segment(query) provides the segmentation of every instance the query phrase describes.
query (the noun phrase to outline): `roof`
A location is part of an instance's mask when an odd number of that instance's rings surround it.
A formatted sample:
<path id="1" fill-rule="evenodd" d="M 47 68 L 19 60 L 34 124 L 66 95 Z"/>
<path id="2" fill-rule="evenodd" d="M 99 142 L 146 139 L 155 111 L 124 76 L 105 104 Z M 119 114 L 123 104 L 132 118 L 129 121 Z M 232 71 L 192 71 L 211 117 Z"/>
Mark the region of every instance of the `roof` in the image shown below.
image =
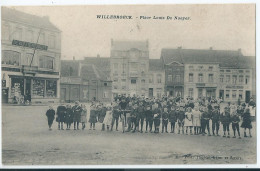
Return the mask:
<path id="1" fill-rule="evenodd" d="M 247 68 L 251 67 L 252 63 L 255 63 L 255 58 L 251 57 L 243 56 L 243 55 L 240 50 L 237 51 L 227 50 L 197 49 L 183 49 L 180 48 L 176 49 L 162 49 L 161 54 L 161 60 L 162 58 L 164 64 L 167 64 L 173 61 L 176 61 L 181 63 L 198 64 L 203 64 L 207 63 L 212 64 L 219 64 L 221 68 L 222 67 L 233 68 Z"/>
<path id="2" fill-rule="evenodd" d="M 128 51 L 132 49 L 137 49 L 141 51 L 148 51 L 149 44 L 147 39 L 147 41 L 114 41 L 112 38 L 111 43 L 111 50 L 122 51 Z"/>
<path id="3" fill-rule="evenodd" d="M 96 66 L 99 70 L 103 72 L 108 76 L 110 75 L 110 58 L 106 57 L 85 57 L 83 61 L 80 61 L 84 64 L 92 64 Z"/>
<path id="4" fill-rule="evenodd" d="M 161 59 L 149 59 L 149 71 L 163 71 L 163 64 Z"/>
<path id="5" fill-rule="evenodd" d="M 4 7 L 3 6 L 1 10 L 2 12 L 2 19 L 11 21 L 16 22 L 22 23 L 37 27 L 42 28 L 50 29 L 51 30 L 60 32 L 60 31 L 55 25 L 50 22 L 48 16 L 42 17 L 26 13 L 13 9 Z"/>
<path id="6" fill-rule="evenodd" d="M 79 66 L 80 61 L 74 60 L 61 60 L 61 76 L 63 77 L 72 76 L 76 76 L 74 77 L 78 76 L 78 72 Z"/>
<path id="7" fill-rule="evenodd" d="M 91 64 L 82 64 L 81 69 L 80 75 L 83 79 L 88 80 L 99 80 L 108 81 L 108 77 L 103 73 L 105 72 L 100 71 L 95 65 Z"/>

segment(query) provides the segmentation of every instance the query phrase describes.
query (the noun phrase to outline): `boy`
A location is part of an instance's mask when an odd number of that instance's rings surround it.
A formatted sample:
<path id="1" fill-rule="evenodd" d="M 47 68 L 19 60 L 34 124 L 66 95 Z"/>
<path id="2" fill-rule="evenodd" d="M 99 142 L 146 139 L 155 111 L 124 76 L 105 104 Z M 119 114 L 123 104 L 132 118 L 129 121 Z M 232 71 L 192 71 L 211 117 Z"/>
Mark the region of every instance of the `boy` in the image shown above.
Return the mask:
<path id="1" fill-rule="evenodd" d="M 119 106 L 115 103 L 113 103 L 113 113 L 112 111 L 113 115 L 112 113 L 113 116 L 111 126 L 111 132 L 113 129 L 114 123 L 116 120 L 116 131 L 118 131 L 118 122 L 120 113 Z"/>
<path id="2" fill-rule="evenodd" d="M 141 122 L 141 129 L 140 131 L 142 134 L 143 130 L 143 126 L 145 114 L 144 116 L 144 110 L 143 103 L 141 102 L 139 102 L 139 106 L 137 108 L 137 117 L 136 124 L 138 128 L 138 132 L 139 130 L 139 122 Z"/>
<path id="3" fill-rule="evenodd" d="M 150 132 L 152 132 L 153 118 L 153 114 L 150 106 L 149 105 L 146 109 L 145 113 L 146 121 L 146 132 L 145 133 L 149 132 L 147 131 L 148 127 L 149 124 L 149 128 Z"/>
<path id="4" fill-rule="evenodd" d="M 240 119 L 237 113 L 235 113 L 231 118 L 233 132 L 234 134 L 233 138 L 236 138 L 236 130 L 238 133 L 239 139 L 241 139 L 240 135 L 240 131 L 239 126 Z"/>
<path id="5" fill-rule="evenodd" d="M 218 131 L 219 131 L 219 127 L 220 113 L 218 109 L 218 106 L 214 106 L 212 113 L 212 128 L 213 136 L 215 136 L 215 128 L 216 130 L 216 135 L 219 136 Z"/>
<path id="6" fill-rule="evenodd" d="M 208 108 L 206 107 L 203 108 L 202 119 L 202 124 L 201 122 L 202 126 L 202 133 L 203 137 L 206 133 L 205 132 L 206 128 L 207 128 L 208 136 L 211 136 L 210 131 L 209 124 L 210 116 L 208 110 Z"/>
<path id="7" fill-rule="evenodd" d="M 177 108 L 177 113 L 178 111 L 177 116 L 178 130 L 178 134 L 180 134 L 180 128 L 182 128 L 182 134 L 184 134 L 184 122 L 185 114 L 184 109 L 181 105 L 180 108 Z"/>
<path id="8" fill-rule="evenodd" d="M 227 130 L 228 134 L 227 138 L 230 138 L 229 130 L 230 120 L 230 112 L 228 107 L 226 107 L 225 106 L 224 111 L 221 115 L 221 122 L 223 125 L 223 129 L 224 133 L 223 137 L 226 137 L 226 132 Z"/>
<path id="9" fill-rule="evenodd" d="M 169 122 L 171 122 L 171 133 L 174 133 L 175 129 L 175 123 L 177 119 L 176 114 L 177 114 L 175 110 L 175 106 L 172 106 L 170 111 L 169 114 Z"/>
<path id="10" fill-rule="evenodd" d="M 46 113 L 46 114 L 48 121 L 49 130 L 52 130 L 51 127 L 53 123 L 53 121 L 55 117 L 55 111 L 52 106 L 49 106 L 49 108 Z"/>
<path id="11" fill-rule="evenodd" d="M 159 133 L 160 120 L 161 116 L 161 112 L 159 108 L 158 109 L 158 104 L 156 103 L 151 107 L 153 107 L 153 111 L 152 111 L 154 118 L 153 119 L 155 128 L 154 133 Z"/>
<path id="12" fill-rule="evenodd" d="M 63 104 L 60 104 L 57 108 L 57 115 L 58 129 L 60 130 L 64 130 L 63 127 L 63 122 L 65 122 L 66 108 Z"/>

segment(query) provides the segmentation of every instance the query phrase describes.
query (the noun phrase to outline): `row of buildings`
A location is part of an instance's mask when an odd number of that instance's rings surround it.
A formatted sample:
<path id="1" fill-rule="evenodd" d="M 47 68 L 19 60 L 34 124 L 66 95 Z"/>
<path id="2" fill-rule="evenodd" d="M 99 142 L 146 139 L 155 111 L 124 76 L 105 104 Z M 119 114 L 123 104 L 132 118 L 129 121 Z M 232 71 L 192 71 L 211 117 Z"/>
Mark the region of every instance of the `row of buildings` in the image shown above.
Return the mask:
<path id="1" fill-rule="evenodd" d="M 131 96 L 135 95 L 160 98 L 164 95 L 169 96 L 191 97 L 195 98 L 202 97 L 219 97 L 226 101 L 248 101 L 251 96 L 255 96 L 256 92 L 255 71 L 255 57 L 251 56 L 245 56 L 241 53 L 241 49 L 233 51 L 229 50 L 197 49 L 184 49 L 180 47 L 173 49 L 161 49 L 161 56 L 156 59 L 150 59 L 149 41 L 121 41 L 111 40 L 110 57 L 86 57 L 82 60 L 61 60 L 61 31 L 49 21 L 48 17 L 40 17 L 31 15 L 7 8 L 2 8 L 2 70 L 1 74 L 2 82 L 2 102 L 12 102 L 15 97 L 23 97 L 27 100 L 37 103 L 48 102 L 56 102 L 60 101 L 71 102 L 78 100 L 84 102 L 92 100 L 110 101 L 113 97 L 123 94 Z"/>

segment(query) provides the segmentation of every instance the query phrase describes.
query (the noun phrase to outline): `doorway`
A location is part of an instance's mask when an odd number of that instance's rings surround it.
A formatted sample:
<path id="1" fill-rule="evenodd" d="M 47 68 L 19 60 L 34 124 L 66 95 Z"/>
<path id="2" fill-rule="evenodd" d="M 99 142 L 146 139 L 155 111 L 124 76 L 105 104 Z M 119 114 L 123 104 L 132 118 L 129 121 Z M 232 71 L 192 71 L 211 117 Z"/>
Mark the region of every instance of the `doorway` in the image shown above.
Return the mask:
<path id="1" fill-rule="evenodd" d="M 221 98 L 224 102 L 224 90 L 220 90 L 219 93 L 219 98 Z"/>
<path id="2" fill-rule="evenodd" d="M 25 85 L 26 83 L 25 88 L 25 101 L 29 100 L 27 101 L 31 102 L 31 79 L 26 79 Z"/>
<path id="3" fill-rule="evenodd" d="M 247 104 L 250 100 L 250 91 L 246 91 L 246 99 L 245 100 Z"/>
<path id="4" fill-rule="evenodd" d="M 8 89 L 9 88 L 2 88 L 2 103 L 8 103 L 8 91 L 9 93 Z"/>

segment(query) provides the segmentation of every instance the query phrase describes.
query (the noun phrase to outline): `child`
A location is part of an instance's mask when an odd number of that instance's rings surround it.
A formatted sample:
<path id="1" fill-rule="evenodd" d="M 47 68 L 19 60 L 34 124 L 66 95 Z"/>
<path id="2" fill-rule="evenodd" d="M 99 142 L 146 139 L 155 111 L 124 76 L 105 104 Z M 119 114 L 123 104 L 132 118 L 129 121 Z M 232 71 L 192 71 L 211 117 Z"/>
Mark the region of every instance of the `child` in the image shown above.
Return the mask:
<path id="1" fill-rule="evenodd" d="M 150 106 L 148 106 L 145 112 L 146 120 L 146 132 L 145 133 L 149 132 L 148 131 L 147 128 L 148 130 L 148 126 L 149 124 L 149 128 L 150 132 L 152 132 L 153 118 L 153 114 Z"/>
<path id="2" fill-rule="evenodd" d="M 66 130 L 69 130 L 72 122 L 73 122 L 73 112 L 71 108 L 71 105 L 67 105 L 66 108 L 67 106 L 66 113 L 66 118 L 65 119 L 67 127 Z"/>
<path id="3" fill-rule="evenodd" d="M 109 131 L 111 123 L 112 123 L 112 116 L 113 118 L 112 113 L 112 107 L 111 106 L 107 106 L 106 114 L 105 117 L 104 122 L 107 128 L 107 131 Z M 111 126 L 111 130 L 112 132 L 112 128 Z"/>
<path id="4" fill-rule="evenodd" d="M 185 114 L 184 125 L 186 128 L 186 135 L 188 135 L 188 128 L 190 128 L 190 135 L 192 135 L 192 126 L 193 128 L 192 120 L 192 116 L 193 118 L 192 113 L 192 109 L 193 108 L 189 107 L 188 106 L 187 111 Z"/>
<path id="5" fill-rule="evenodd" d="M 53 121 L 55 117 L 55 111 L 52 106 L 49 106 L 49 108 L 46 113 L 46 114 L 48 121 L 49 130 L 52 130 L 51 127 L 53 123 Z"/>
<path id="6" fill-rule="evenodd" d="M 226 107 L 225 106 L 224 111 L 221 115 L 221 122 L 223 125 L 223 129 L 224 133 L 223 137 L 226 137 L 226 132 L 227 130 L 228 134 L 227 138 L 230 138 L 229 130 L 230 120 L 230 112 L 228 107 Z"/>
<path id="7" fill-rule="evenodd" d="M 80 118 L 82 125 L 82 130 L 86 129 L 85 128 L 85 124 L 87 115 L 87 110 L 85 105 L 83 104 L 81 104 L 82 109 L 81 114 L 81 120 Z"/>
<path id="8" fill-rule="evenodd" d="M 60 104 L 57 108 L 57 115 L 58 129 L 60 130 L 64 130 L 63 127 L 63 122 L 65 122 L 66 108 L 64 105 L 65 104 Z"/>
<path id="9" fill-rule="evenodd" d="M 165 128 L 165 132 L 168 133 L 167 129 L 168 123 L 168 118 L 169 116 L 167 107 L 165 105 L 164 112 L 162 114 L 162 134 L 164 132 L 164 128 Z"/>
<path id="10" fill-rule="evenodd" d="M 171 122 L 171 133 L 174 133 L 175 129 L 175 124 L 177 120 L 177 112 L 175 110 L 175 106 L 172 106 L 170 111 L 169 114 L 169 122 Z"/>
<path id="11" fill-rule="evenodd" d="M 198 135 L 199 133 L 199 129 L 201 126 L 201 111 L 200 113 L 199 108 L 197 105 L 193 108 L 195 109 L 192 111 L 193 117 L 193 121 L 192 119 L 193 123 L 192 121 L 194 128 L 194 135 Z"/>
<path id="12" fill-rule="evenodd" d="M 118 107 L 117 103 L 113 103 L 113 107 L 112 114 L 113 116 L 111 126 L 111 132 L 113 129 L 114 124 L 116 121 L 116 131 L 118 131 L 118 122 L 120 114 L 119 105 Z"/>
<path id="13" fill-rule="evenodd" d="M 218 109 L 218 106 L 214 106 L 212 113 L 212 128 L 213 136 L 215 136 L 215 129 L 216 131 L 216 135 L 219 136 L 218 132 L 219 130 L 220 113 Z"/>
<path id="14" fill-rule="evenodd" d="M 154 118 L 153 118 L 155 129 L 154 133 L 159 133 L 160 120 L 161 116 L 161 112 L 159 108 L 158 109 L 158 105 L 156 102 L 153 106 L 153 112 L 152 110 L 153 114 Z"/>
<path id="15" fill-rule="evenodd" d="M 239 137 L 239 139 L 241 139 L 240 134 L 239 125 L 240 119 L 237 113 L 235 113 L 231 118 L 232 123 L 232 127 L 234 135 L 233 138 L 236 138 L 236 130 L 237 130 Z"/>
<path id="16" fill-rule="evenodd" d="M 178 134 L 180 134 L 180 128 L 182 128 L 182 134 L 184 134 L 184 122 L 185 114 L 184 109 L 182 106 L 178 109 L 177 110 L 178 114 L 177 115 L 178 131 Z"/>
<path id="17" fill-rule="evenodd" d="M 92 104 L 90 107 L 90 116 L 89 120 L 90 124 L 90 129 L 88 130 L 92 130 L 92 126 L 94 131 L 95 129 L 95 124 L 97 121 L 96 108 L 95 104 Z"/>
<path id="18" fill-rule="evenodd" d="M 210 118 L 208 110 L 208 108 L 206 107 L 203 108 L 202 119 L 202 133 L 203 137 L 206 133 L 205 131 L 207 127 L 208 135 L 209 136 L 211 136 L 210 132 L 209 123 Z"/>
<path id="19" fill-rule="evenodd" d="M 252 137 L 251 132 L 252 127 L 250 113 L 250 109 L 248 108 L 246 108 L 245 111 L 242 116 L 243 121 L 241 125 L 242 128 L 244 128 L 244 137 L 247 137 L 246 133 L 246 129 L 250 130 L 249 131 L 249 136 Z"/>

